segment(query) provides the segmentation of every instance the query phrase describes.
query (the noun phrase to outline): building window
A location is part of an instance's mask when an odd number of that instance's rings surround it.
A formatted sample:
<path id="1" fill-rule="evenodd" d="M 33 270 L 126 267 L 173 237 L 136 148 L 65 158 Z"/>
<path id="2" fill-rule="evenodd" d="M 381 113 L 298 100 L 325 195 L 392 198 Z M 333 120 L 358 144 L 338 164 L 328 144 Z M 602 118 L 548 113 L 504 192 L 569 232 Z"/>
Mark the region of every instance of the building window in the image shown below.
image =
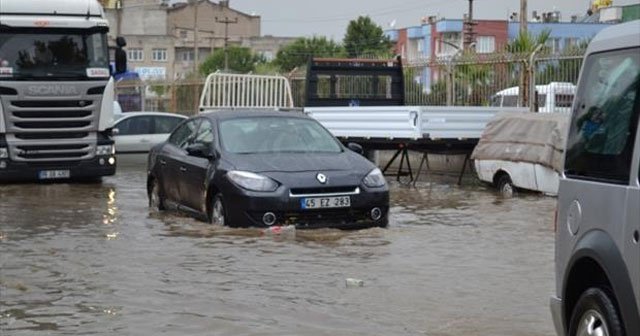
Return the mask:
<path id="1" fill-rule="evenodd" d="M 165 49 L 153 49 L 152 52 L 152 57 L 153 61 L 166 62 L 167 60 L 167 50 Z"/>
<path id="2" fill-rule="evenodd" d="M 418 40 L 417 47 L 417 51 L 421 53 L 424 51 L 424 40 L 420 39 L 422 40 Z"/>
<path id="3" fill-rule="evenodd" d="M 180 38 L 185 39 L 187 38 L 188 34 L 189 33 L 185 30 L 180 30 L 179 35 L 180 33 Z"/>
<path id="4" fill-rule="evenodd" d="M 476 42 L 476 52 L 481 53 L 491 53 L 495 52 L 496 48 L 495 45 L 495 37 L 493 36 L 478 36 Z"/>
<path id="5" fill-rule="evenodd" d="M 143 61 L 144 59 L 144 52 L 142 48 L 132 48 L 128 49 L 128 60 L 133 61 Z"/>
<path id="6" fill-rule="evenodd" d="M 189 62 L 194 60 L 194 51 L 192 50 L 188 51 L 185 51 L 181 52 L 180 59 L 183 61 Z"/>

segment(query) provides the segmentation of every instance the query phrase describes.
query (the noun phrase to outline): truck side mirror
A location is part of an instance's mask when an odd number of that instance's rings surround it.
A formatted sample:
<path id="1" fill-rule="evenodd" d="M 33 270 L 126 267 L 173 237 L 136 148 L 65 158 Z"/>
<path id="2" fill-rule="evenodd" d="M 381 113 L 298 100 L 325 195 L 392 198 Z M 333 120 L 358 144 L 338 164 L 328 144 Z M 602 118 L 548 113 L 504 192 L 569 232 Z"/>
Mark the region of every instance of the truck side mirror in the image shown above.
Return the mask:
<path id="1" fill-rule="evenodd" d="M 126 39 L 124 37 L 120 36 L 116 38 L 116 45 L 120 48 L 125 47 L 126 45 Z"/>
<path id="2" fill-rule="evenodd" d="M 125 73 L 127 70 L 127 56 L 125 51 L 120 47 L 115 50 L 115 72 L 116 74 Z"/>

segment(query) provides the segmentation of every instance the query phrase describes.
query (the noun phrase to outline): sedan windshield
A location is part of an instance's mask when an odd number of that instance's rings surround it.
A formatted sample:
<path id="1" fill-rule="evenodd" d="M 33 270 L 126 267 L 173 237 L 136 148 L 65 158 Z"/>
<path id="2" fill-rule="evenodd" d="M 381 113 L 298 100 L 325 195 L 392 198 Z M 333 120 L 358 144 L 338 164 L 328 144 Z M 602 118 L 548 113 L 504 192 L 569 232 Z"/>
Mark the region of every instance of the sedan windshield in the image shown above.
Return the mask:
<path id="1" fill-rule="evenodd" d="M 85 30 L 63 29 L 52 29 L 44 31 L 22 30 L 0 32 L 0 77 L 10 77 L 19 79 L 32 78 L 71 77 L 109 77 L 108 52 L 105 32 L 90 32 Z"/>
<path id="2" fill-rule="evenodd" d="M 260 117 L 256 118 L 241 118 L 222 121 L 220 125 L 220 135 L 223 148 L 229 152 L 239 154 L 262 153 L 297 152 L 329 152 L 334 153 L 341 152 L 342 148 L 334 137 L 314 120 L 300 118 L 276 117 Z"/>

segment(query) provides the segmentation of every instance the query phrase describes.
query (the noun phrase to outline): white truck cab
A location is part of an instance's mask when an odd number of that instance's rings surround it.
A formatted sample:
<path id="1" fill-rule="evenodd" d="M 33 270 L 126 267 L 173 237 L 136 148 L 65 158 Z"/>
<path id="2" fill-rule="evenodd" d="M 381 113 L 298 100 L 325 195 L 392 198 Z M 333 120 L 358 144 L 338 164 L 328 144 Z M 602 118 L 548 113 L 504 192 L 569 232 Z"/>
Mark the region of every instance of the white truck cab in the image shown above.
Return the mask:
<path id="1" fill-rule="evenodd" d="M 102 7 L 96 0 L 62 0 L 52 1 L 30 0 L 2 0 L 0 7 L 0 181 L 91 178 L 115 174 L 116 167 L 110 131 L 113 121 L 114 84 L 109 66 L 109 57 L 107 41 L 108 23 Z"/>

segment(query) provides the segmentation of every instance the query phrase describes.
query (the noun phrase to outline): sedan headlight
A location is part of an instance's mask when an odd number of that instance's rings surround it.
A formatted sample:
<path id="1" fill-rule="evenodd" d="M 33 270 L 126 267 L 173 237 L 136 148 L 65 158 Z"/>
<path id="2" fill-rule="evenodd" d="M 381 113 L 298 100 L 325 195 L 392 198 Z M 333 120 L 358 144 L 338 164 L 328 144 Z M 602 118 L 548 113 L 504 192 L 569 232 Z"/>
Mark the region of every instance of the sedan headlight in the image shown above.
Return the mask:
<path id="1" fill-rule="evenodd" d="M 115 147 L 112 145 L 100 145 L 96 147 L 96 155 L 99 156 L 107 156 L 115 154 Z"/>
<path id="2" fill-rule="evenodd" d="M 385 186 L 386 182 L 386 181 L 383 174 L 378 167 L 374 169 L 363 179 L 363 183 L 368 187 L 372 187 L 372 188 Z"/>
<path id="3" fill-rule="evenodd" d="M 230 180 L 241 187 L 248 190 L 255 191 L 274 191 L 278 188 L 278 183 L 268 177 L 261 175 L 249 172 L 243 171 L 230 171 L 226 174 Z"/>
<path id="4" fill-rule="evenodd" d="M 0 159 L 4 159 L 8 158 L 8 149 L 4 147 L 0 147 Z"/>

